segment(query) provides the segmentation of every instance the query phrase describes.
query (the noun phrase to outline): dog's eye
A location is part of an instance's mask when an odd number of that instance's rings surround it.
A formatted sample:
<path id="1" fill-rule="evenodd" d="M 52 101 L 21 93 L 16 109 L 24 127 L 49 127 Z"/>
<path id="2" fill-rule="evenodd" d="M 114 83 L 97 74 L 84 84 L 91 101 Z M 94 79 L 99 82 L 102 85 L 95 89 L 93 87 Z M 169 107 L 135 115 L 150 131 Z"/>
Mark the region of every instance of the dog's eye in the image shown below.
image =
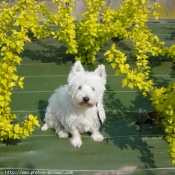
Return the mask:
<path id="1" fill-rule="evenodd" d="M 81 90 L 82 86 L 79 86 L 78 89 Z"/>
<path id="2" fill-rule="evenodd" d="M 92 90 L 95 91 L 95 88 L 92 87 Z"/>

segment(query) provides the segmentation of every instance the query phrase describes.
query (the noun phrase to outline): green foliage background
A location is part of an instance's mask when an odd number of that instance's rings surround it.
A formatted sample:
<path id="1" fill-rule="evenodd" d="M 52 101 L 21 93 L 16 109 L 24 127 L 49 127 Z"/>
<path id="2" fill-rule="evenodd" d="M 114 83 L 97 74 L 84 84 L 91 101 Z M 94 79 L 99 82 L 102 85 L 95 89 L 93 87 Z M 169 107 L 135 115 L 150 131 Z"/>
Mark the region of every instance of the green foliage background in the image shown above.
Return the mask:
<path id="1" fill-rule="evenodd" d="M 11 114 L 10 104 L 12 92 L 15 86 L 19 86 L 19 87 L 23 88 L 23 81 L 24 77 L 19 77 L 16 73 L 17 69 L 15 64 L 20 64 L 21 60 L 19 54 L 24 50 L 24 46 L 25 42 L 31 42 L 27 34 L 32 24 L 36 24 L 38 27 L 38 16 L 37 9 L 32 7 L 35 7 L 35 1 L 25 1 L 23 0 L 18 2 L 16 5 L 10 8 L 7 7 L 7 3 L 2 2 L 0 9 L 0 50 L 1 48 L 0 55 L 0 114 L 0 141 L 11 139 L 19 139 L 24 138 L 30 135 L 34 130 L 35 126 L 40 126 L 36 116 L 31 115 L 31 114 L 25 117 L 22 124 L 17 124 L 17 117 L 15 114 Z"/>
<path id="2" fill-rule="evenodd" d="M 16 123 L 16 115 L 11 114 L 10 103 L 12 91 L 15 86 L 19 86 L 23 89 L 23 81 L 24 77 L 19 77 L 16 73 L 17 70 L 15 64 L 20 64 L 21 59 L 19 55 L 24 49 L 25 42 L 30 42 L 27 32 L 32 32 L 37 39 L 44 38 L 48 36 L 52 36 L 62 42 L 66 44 L 67 48 L 66 52 L 75 55 L 75 59 L 87 64 L 93 64 L 96 60 L 96 54 L 103 46 L 106 41 L 110 40 L 114 37 L 121 39 L 127 39 L 132 41 L 134 54 L 136 60 L 134 69 L 127 63 L 128 57 L 123 53 L 113 44 L 110 49 L 106 51 L 105 55 L 107 60 L 115 71 L 115 75 L 123 74 L 122 87 L 127 86 L 133 89 L 137 89 L 142 92 L 143 96 L 148 96 L 152 105 L 152 111 L 156 114 L 154 119 L 156 124 L 162 124 L 165 130 L 166 135 L 166 139 L 170 146 L 169 153 L 173 159 L 171 163 L 175 164 L 175 109 L 174 105 L 175 97 L 175 84 L 170 82 L 168 87 L 160 87 L 159 89 L 150 77 L 151 70 L 148 59 L 151 56 L 156 56 L 161 55 L 173 61 L 175 57 L 175 44 L 170 47 L 166 47 L 164 42 L 160 41 L 158 37 L 152 34 L 146 24 L 151 13 L 157 20 L 158 16 L 157 10 L 161 7 L 156 3 L 150 6 L 147 5 L 148 0 L 123 0 L 123 3 L 117 11 L 109 7 L 105 7 L 105 0 L 84 0 L 87 5 L 87 10 L 83 15 L 83 19 L 76 22 L 73 15 L 74 0 L 52 0 L 58 7 L 58 12 L 55 14 L 49 11 L 44 2 L 38 3 L 34 0 L 19 0 L 17 4 L 8 9 L 6 2 L 1 4 L 0 13 L 0 49 L 1 47 L 0 73 L 0 141 L 10 138 L 17 139 L 23 138 L 31 134 L 35 126 L 39 126 L 37 118 L 31 115 L 24 119 L 22 126 Z M 45 21 L 39 25 L 39 12 L 45 17 Z M 57 30 L 50 28 L 51 24 L 58 26 Z"/>

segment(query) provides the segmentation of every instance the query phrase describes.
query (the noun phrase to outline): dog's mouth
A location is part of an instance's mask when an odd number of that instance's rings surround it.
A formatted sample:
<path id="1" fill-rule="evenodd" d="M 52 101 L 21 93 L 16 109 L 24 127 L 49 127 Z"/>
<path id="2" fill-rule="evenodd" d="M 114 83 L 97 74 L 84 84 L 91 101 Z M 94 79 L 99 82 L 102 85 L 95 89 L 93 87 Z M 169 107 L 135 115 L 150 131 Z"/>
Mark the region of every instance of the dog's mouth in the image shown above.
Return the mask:
<path id="1" fill-rule="evenodd" d="M 94 102 L 93 100 L 86 96 L 84 97 L 79 101 L 78 102 L 78 106 L 81 107 L 93 107 L 95 103 Z"/>
<path id="2" fill-rule="evenodd" d="M 79 103 L 78 102 L 78 106 L 83 107 L 81 106 L 86 107 L 93 107 L 95 105 L 91 103 L 87 103 L 83 101 Z"/>

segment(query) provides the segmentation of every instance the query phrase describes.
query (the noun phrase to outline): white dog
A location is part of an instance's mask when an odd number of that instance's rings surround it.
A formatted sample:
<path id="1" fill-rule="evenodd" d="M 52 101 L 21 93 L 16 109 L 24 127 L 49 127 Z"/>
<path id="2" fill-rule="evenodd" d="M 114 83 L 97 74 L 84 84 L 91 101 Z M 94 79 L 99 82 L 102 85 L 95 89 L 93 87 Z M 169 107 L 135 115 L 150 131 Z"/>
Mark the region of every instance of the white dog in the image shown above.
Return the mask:
<path id="1" fill-rule="evenodd" d="M 97 69 L 93 72 L 84 71 L 80 61 L 76 61 L 72 68 L 72 69 L 68 77 L 68 85 L 63 86 L 55 90 L 55 92 L 50 98 L 48 102 L 49 103 L 46 109 L 45 120 L 44 118 L 45 123 L 41 130 L 44 131 L 49 128 L 53 128 L 60 138 L 67 138 L 70 132 L 71 136 L 70 142 L 73 146 L 79 148 L 82 144 L 80 133 L 87 132 L 91 132 L 91 138 L 96 141 L 102 141 L 104 137 L 100 134 L 99 129 L 101 125 L 105 119 L 105 113 L 102 102 L 103 102 L 103 95 L 105 90 L 106 80 L 106 74 L 104 65 L 99 65 Z"/>

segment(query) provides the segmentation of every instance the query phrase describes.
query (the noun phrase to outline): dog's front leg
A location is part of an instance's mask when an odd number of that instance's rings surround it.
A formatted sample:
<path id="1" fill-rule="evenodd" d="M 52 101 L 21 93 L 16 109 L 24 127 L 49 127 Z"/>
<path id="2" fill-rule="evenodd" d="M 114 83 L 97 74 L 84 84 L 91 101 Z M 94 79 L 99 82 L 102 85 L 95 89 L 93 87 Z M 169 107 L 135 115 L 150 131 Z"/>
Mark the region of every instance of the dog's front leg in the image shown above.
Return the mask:
<path id="1" fill-rule="evenodd" d="M 100 142 L 103 141 L 104 138 L 98 130 L 94 129 L 93 130 L 91 134 L 91 138 L 95 141 L 96 141 Z"/>
<path id="2" fill-rule="evenodd" d="M 71 143 L 74 147 L 79 148 L 82 144 L 81 138 L 80 134 L 77 129 L 74 129 L 70 131 L 70 132 L 72 136 L 72 138 L 70 140 Z"/>

